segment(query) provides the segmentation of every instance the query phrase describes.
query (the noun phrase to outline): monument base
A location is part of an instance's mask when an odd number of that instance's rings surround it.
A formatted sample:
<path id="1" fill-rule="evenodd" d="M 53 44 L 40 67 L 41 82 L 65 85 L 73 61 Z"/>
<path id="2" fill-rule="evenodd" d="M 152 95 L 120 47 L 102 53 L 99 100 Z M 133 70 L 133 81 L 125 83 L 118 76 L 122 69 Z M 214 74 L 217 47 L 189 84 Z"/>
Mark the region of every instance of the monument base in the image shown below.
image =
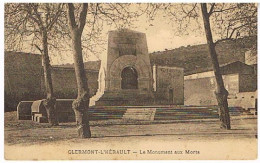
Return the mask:
<path id="1" fill-rule="evenodd" d="M 151 92 L 145 91 L 141 92 L 138 90 L 121 90 L 119 91 L 105 91 L 101 98 L 97 101 L 95 103 L 96 106 L 144 106 L 153 105 L 155 104 L 154 97 L 153 93 Z"/>

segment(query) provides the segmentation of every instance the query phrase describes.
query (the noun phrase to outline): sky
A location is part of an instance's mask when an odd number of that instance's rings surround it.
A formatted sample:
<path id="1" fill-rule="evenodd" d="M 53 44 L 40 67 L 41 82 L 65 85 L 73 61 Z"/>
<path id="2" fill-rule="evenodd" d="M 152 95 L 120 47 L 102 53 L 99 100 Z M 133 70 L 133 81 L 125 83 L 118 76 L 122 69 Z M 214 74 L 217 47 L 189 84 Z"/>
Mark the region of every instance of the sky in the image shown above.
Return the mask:
<path id="1" fill-rule="evenodd" d="M 137 18 L 137 20 L 132 22 L 132 26 L 127 28 L 129 29 L 145 33 L 147 38 L 148 50 L 149 53 L 157 51 L 163 51 L 177 48 L 182 46 L 202 44 L 206 43 L 206 39 L 204 33 L 200 31 L 194 31 L 190 30 L 188 35 L 176 35 L 176 29 L 179 24 L 175 22 L 169 20 L 169 17 L 164 14 L 160 12 L 155 16 L 153 21 L 149 21 L 145 14 Z M 105 40 L 105 44 L 99 47 L 95 47 L 98 49 L 105 49 L 97 55 L 91 54 L 93 53 L 88 52 L 88 54 L 84 54 L 84 61 L 102 60 L 106 57 L 107 51 L 106 52 L 107 46 L 108 31 L 117 29 L 113 26 L 104 25 L 101 37 Z M 69 63 L 73 63 L 73 57 L 71 51 L 67 50 L 58 53 L 55 52 L 50 54 L 51 65 L 57 65 Z M 37 49 L 33 51 L 31 48 L 25 48 L 24 52 L 38 53 Z M 190 28 L 194 24 L 189 24 Z M 199 19 L 202 19 L 201 15 Z M 86 27 L 85 30 L 89 30 Z M 24 45 L 27 46 L 32 46 L 30 45 Z M 83 34 L 84 36 L 84 31 Z"/>
<path id="2" fill-rule="evenodd" d="M 138 18 L 137 21 L 133 22 L 133 26 L 129 28 L 129 29 L 145 33 L 146 35 L 148 47 L 148 52 L 151 53 L 157 51 L 163 51 L 177 48 L 182 46 L 202 44 L 206 43 L 206 39 L 204 33 L 205 32 L 191 31 L 190 30 L 189 35 L 181 35 L 181 36 L 176 34 L 176 28 L 178 24 L 170 22 L 168 18 L 159 13 L 158 13 L 154 20 L 149 22 L 145 15 Z M 60 58 L 58 56 L 54 57 L 51 57 L 51 64 L 60 64 L 73 63 L 72 55 L 68 54 L 67 53 L 66 57 Z M 88 54 L 84 59 L 84 61 L 102 60 L 106 57 L 107 53 L 106 49 L 107 47 L 107 41 L 103 47 L 105 50 L 100 53 L 98 57 L 92 54 Z M 108 31 L 117 29 L 113 27 L 104 26 L 102 38 L 103 36 L 106 41 L 108 37 Z"/>

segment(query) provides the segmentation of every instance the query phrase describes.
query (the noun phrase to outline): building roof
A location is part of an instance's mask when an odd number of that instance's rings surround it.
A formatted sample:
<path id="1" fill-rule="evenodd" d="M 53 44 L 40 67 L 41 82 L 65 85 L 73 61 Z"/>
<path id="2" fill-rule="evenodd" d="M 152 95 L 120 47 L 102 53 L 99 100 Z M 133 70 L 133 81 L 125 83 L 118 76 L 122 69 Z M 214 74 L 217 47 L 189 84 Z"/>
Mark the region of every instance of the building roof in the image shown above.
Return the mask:
<path id="1" fill-rule="evenodd" d="M 222 75 L 237 74 L 254 74 L 254 67 L 250 65 L 248 65 L 239 61 L 234 62 L 221 65 L 220 66 L 220 70 Z M 189 79 L 193 79 L 202 78 L 211 77 L 215 76 L 213 70 L 214 69 L 210 69 L 210 70 L 205 71 L 188 75 L 185 75 L 184 78 L 185 80 Z"/>
<path id="2" fill-rule="evenodd" d="M 233 74 L 237 73 L 242 74 L 253 74 L 254 72 L 254 67 L 246 64 L 239 61 L 237 61 L 235 62 L 229 63 L 221 65 L 220 68 L 221 74 L 225 75 L 229 74 Z"/>

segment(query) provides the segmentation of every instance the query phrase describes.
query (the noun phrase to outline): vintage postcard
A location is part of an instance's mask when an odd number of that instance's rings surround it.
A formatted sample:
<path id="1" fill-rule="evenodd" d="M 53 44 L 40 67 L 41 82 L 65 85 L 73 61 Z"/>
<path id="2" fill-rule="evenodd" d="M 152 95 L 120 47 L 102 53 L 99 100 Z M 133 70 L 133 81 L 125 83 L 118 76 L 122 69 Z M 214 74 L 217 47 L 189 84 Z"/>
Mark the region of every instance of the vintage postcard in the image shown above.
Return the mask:
<path id="1" fill-rule="evenodd" d="M 90 3 L 20 3 L 4 3 L 4 156 L 6 160 L 254 160 L 258 158 L 257 107 L 257 4 L 253 3 Z"/>

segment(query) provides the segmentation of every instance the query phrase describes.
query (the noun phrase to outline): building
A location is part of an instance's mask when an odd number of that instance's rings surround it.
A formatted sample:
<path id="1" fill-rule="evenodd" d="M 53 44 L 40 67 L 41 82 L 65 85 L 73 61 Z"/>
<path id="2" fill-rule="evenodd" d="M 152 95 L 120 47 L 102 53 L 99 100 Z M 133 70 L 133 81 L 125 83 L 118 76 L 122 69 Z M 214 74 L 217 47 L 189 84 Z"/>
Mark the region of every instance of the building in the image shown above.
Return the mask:
<path id="1" fill-rule="evenodd" d="M 221 65 L 220 69 L 224 82 L 225 87 L 229 93 L 228 98 L 230 106 L 237 104 L 235 100 L 239 100 L 239 98 L 246 98 L 246 96 L 250 96 L 253 100 L 256 98 L 253 93 L 253 98 L 250 92 L 255 92 L 257 89 L 257 75 L 255 72 L 254 67 L 238 61 L 237 62 L 233 62 L 225 65 Z M 210 71 L 200 72 L 185 76 L 184 79 L 184 85 L 185 105 L 217 105 L 215 94 L 216 84 L 214 72 L 212 70 Z"/>

